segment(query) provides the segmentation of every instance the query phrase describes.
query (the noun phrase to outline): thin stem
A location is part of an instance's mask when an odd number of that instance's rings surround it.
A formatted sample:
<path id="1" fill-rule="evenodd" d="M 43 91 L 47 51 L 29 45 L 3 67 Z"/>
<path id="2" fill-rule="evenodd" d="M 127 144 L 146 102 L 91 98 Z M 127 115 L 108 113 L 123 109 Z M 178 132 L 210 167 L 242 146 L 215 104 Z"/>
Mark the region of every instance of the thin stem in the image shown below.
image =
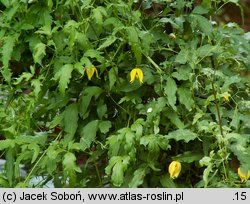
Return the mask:
<path id="1" fill-rule="evenodd" d="M 100 175 L 97 164 L 95 163 L 97 162 L 94 163 L 97 174 L 100 185 L 102 185 L 102 181 Z"/>
<path id="2" fill-rule="evenodd" d="M 37 161 L 29 173 L 25 180 L 23 185 L 24 185 L 25 188 L 26 186 L 26 184 L 29 180 L 34 171 L 40 162 L 47 152 L 49 148 L 52 143 L 50 143 L 49 147 L 46 149 Z M 63 132 L 60 132 L 57 137 L 56 137 L 54 141 L 58 140 L 61 136 L 62 135 L 61 133 Z"/>
<path id="3" fill-rule="evenodd" d="M 214 82 L 214 75 L 212 78 L 211 85 L 212 83 L 213 95 L 215 100 L 215 104 L 218 118 L 220 129 L 221 136 L 224 137 L 223 129 L 222 126 L 222 122 L 220 113 L 219 106 L 217 98 L 217 93 L 215 89 Z M 214 70 L 214 74 L 216 70 L 216 69 L 213 56 L 211 56 L 211 61 L 212 67 Z"/>

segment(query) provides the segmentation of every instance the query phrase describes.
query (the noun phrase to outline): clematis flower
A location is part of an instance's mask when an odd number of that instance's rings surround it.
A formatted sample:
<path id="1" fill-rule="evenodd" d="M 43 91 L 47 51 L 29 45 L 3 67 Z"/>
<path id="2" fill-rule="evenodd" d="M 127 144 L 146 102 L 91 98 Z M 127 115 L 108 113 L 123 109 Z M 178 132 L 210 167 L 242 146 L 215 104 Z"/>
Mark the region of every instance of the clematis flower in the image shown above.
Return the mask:
<path id="1" fill-rule="evenodd" d="M 140 84 L 144 83 L 143 82 L 143 78 L 144 76 L 142 70 L 139 68 L 134 68 L 130 73 L 130 83 L 133 83 L 135 79 L 135 78 L 139 79 Z"/>
<path id="2" fill-rule="evenodd" d="M 169 169 L 170 178 L 172 179 L 176 179 L 179 175 L 179 174 L 181 171 L 181 163 L 177 161 L 172 161 L 169 166 L 169 167 L 168 171 Z"/>
<path id="3" fill-rule="evenodd" d="M 86 71 L 88 79 L 88 80 L 92 80 L 91 79 L 93 76 L 95 72 L 97 78 L 99 78 L 97 69 L 96 68 L 93 64 L 92 67 L 93 68 L 85 67 L 84 69 L 84 73 Z"/>
<path id="4" fill-rule="evenodd" d="M 238 174 L 241 179 L 241 182 L 246 182 L 250 177 L 250 171 L 249 169 L 247 173 L 243 173 L 240 168 L 239 166 L 238 170 Z"/>
<path id="5" fill-rule="evenodd" d="M 225 101 L 228 102 L 229 102 L 229 100 L 230 94 L 228 92 L 224 92 L 222 95 Z"/>

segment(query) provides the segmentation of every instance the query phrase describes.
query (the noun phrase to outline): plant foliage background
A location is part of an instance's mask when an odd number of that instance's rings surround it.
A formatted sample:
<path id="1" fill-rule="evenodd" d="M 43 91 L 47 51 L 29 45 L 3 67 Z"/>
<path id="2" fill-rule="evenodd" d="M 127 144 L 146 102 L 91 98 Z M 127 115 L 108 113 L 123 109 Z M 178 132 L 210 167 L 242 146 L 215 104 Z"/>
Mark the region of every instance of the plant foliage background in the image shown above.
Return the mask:
<path id="1" fill-rule="evenodd" d="M 250 187 L 250 182 L 242 183 L 236 173 L 239 166 L 245 172 L 250 169 L 250 80 L 249 76 L 250 58 L 250 34 L 244 31 L 235 23 L 221 24 L 213 19 L 225 3 L 232 2 L 241 7 L 240 1 L 203 0 L 199 2 L 191 0 L 154 0 L 150 1 L 92 0 L 0 0 L 0 64 L 1 70 L 0 81 L 0 155 L 6 162 L 0 176 L 0 187 L 41 187 L 50 181 L 56 187 Z M 178 178 L 174 180 L 169 178 L 168 166 L 173 159 L 182 163 L 182 170 Z M 130 71 L 136 67 L 142 69 L 144 76 L 143 85 L 136 79 L 134 83 L 130 83 Z M 86 67 L 90 68 L 93 64 L 97 68 L 98 75 L 94 74 L 89 81 L 86 73 Z M 30 182 L 32 177 L 42 176 L 43 180 L 34 186 Z"/>

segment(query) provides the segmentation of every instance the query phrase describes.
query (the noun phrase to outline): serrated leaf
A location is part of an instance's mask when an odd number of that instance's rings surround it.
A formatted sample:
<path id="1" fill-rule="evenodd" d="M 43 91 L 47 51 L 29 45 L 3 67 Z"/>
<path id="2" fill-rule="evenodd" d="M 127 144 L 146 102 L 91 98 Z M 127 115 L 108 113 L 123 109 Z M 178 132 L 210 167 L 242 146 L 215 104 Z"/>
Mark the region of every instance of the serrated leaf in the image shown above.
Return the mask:
<path id="1" fill-rule="evenodd" d="M 179 87 L 177 91 L 179 98 L 180 103 L 184 105 L 188 111 L 191 111 L 192 107 L 193 109 L 194 103 L 194 102 L 191 91 L 189 88 L 186 88 L 182 86 L 180 87 Z"/>
<path id="2" fill-rule="evenodd" d="M 109 78 L 109 86 L 110 90 L 111 90 L 115 83 L 117 79 L 118 73 L 118 68 L 117 67 L 113 67 L 109 70 L 108 74 Z"/>
<path id="3" fill-rule="evenodd" d="M 146 175 L 147 167 L 143 166 L 139 168 L 134 172 L 133 177 L 129 183 L 129 188 L 135 188 L 139 186 L 143 183 L 144 179 L 144 178 Z"/>
<path id="4" fill-rule="evenodd" d="M 109 164 L 106 168 L 105 171 L 107 174 L 110 174 L 112 170 L 111 179 L 112 183 L 116 186 L 118 187 L 122 185 L 124 178 L 124 174 L 127 169 L 129 162 L 129 157 L 127 156 L 115 156 L 110 159 Z"/>
<path id="5" fill-rule="evenodd" d="M 206 18 L 200 15 L 194 15 L 194 17 L 197 21 L 198 22 L 198 26 L 199 26 L 202 32 L 209 36 L 210 36 L 213 30 L 213 28 L 211 22 Z"/>
<path id="6" fill-rule="evenodd" d="M 121 141 L 119 140 L 117 135 L 112 135 L 107 138 L 107 142 L 106 142 L 109 147 L 108 152 L 109 157 L 112 157 L 118 155 L 119 149 L 120 149 Z"/>
<path id="7" fill-rule="evenodd" d="M 179 81 L 184 80 L 188 80 L 192 72 L 192 70 L 190 66 L 182 65 L 184 66 L 179 66 L 177 70 L 177 71 L 172 73 L 172 77 L 176 78 Z"/>
<path id="8" fill-rule="evenodd" d="M 188 62 L 189 56 L 189 50 L 183 48 L 176 57 L 175 60 L 175 62 L 182 64 L 186 64 Z"/>
<path id="9" fill-rule="evenodd" d="M 196 6 L 192 12 L 194 14 L 200 14 L 201 15 L 206 14 L 210 11 L 208 9 L 200 5 L 198 6 Z"/>
<path id="10" fill-rule="evenodd" d="M 33 151 L 33 153 L 31 163 L 34 163 L 38 156 L 39 156 L 40 150 L 40 146 L 39 145 L 35 143 L 32 143 L 28 145 L 28 148 Z"/>
<path id="11" fill-rule="evenodd" d="M 98 127 L 99 120 L 96 120 L 92 121 L 87 124 L 83 127 L 82 128 L 80 132 L 80 138 L 81 136 L 80 143 L 82 146 L 82 151 L 83 151 L 91 146 L 91 143 L 95 140 L 96 134 Z"/>
<path id="12" fill-rule="evenodd" d="M 87 111 L 88 113 L 88 108 L 91 101 L 92 97 L 95 97 L 96 100 L 103 91 L 100 87 L 94 86 L 89 86 L 91 87 L 86 87 L 83 91 L 82 90 L 81 97 L 78 104 L 79 108 L 79 113 L 82 118 L 85 118 L 86 116 Z"/>
<path id="13" fill-rule="evenodd" d="M 100 51 L 92 49 L 88 49 L 84 54 L 85 59 L 86 58 L 90 57 L 88 58 L 96 58 L 98 62 L 103 63 L 105 60 L 103 56 L 101 55 L 102 53 Z"/>
<path id="14" fill-rule="evenodd" d="M 75 104 L 69 104 L 71 105 L 67 106 L 64 112 L 64 128 L 65 134 L 64 139 L 66 143 L 67 143 L 72 140 L 74 136 L 78 126 L 78 111 L 77 104 L 73 103 Z"/>
<path id="15" fill-rule="evenodd" d="M 154 135 L 147 135 L 149 136 L 145 136 L 141 137 L 140 142 L 140 144 L 145 146 L 150 152 L 153 152 L 157 154 L 158 153 L 160 149 L 158 143 L 157 137 Z"/>
<path id="16" fill-rule="evenodd" d="M 102 25 L 103 23 L 103 16 L 106 16 L 107 14 L 105 8 L 101 6 L 100 6 L 96 7 L 96 8 L 92 10 L 93 14 L 92 16 L 94 17 L 95 21 L 98 25 Z"/>
<path id="17" fill-rule="evenodd" d="M 197 51 L 197 56 L 201 57 L 202 58 L 209 56 L 210 56 L 214 53 L 213 52 L 216 48 L 217 47 L 207 44 L 205 45 L 204 45 L 198 48 Z"/>
<path id="18" fill-rule="evenodd" d="M 184 124 L 179 118 L 176 112 L 172 111 L 168 111 L 165 113 L 166 115 L 169 119 L 176 127 L 181 129 L 184 128 Z"/>
<path id="19" fill-rule="evenodd" d="M 170 178 L 169 175 L 168 176 L 167 174 L 163 176 L 160 180 L 161 184 L 163 188 L 176 188 L 176 184 L 174 183 L 173 179 Z"/>
<path id="20" fill-rule="evenodd" d="M 108 47 L 115 42 L 117 38 L 114 36 L 112 35 L 110 36 L 101 44 L 97 50 L 102 50 L 104 48 Z"/>
<path id="21" fill-rule="evenodd" d="M 51 128 L 53 128 L 60 124 L 63 119 L 64 119 L 64 115 L 62 114 L 58 114 L 60 115 L 56 115 L 51 122 L 48 123 L 48 126 Z"/>
<path id="22" fill-rule="evenodd" d="M 10 139 L 6 139 L 4 140 L 0 140 L 0 150 L 3 150 L 9 148 L 9 147 L 12 148 L 15 146 L 15 140 Z"/>
<path id="23" fill-rule="evenodd" d="M 141 63 L 142 54 L 139 44 L 140 43 L 138 34 L 136 29 L 134 28 L 136 27 L 128 27 L 127 30 L 128 40 L 131 47 L 134 53 L 137 63 L 137 65 L 140 65 Z"/>
<path id="24" fill-rule="evenodd" d="M 97 109 L 97 113 L 99 118 L 102 119 L 105 115 L 107 111 L 107 105 L 104 103 L 102 102 L 98 104 Z"/>
<path id="25" fill-rule="evenodd" d="M 39 64 L 42 65 L 41 61 L 42 61 L 43 58 L 46 54 L 45 49 L 46 51 L 46 45 L 43 43 L 39 43 L 35 45 L 33 56 L 34 60 L 34 62 Z"/>
<path id="26" fill-rule="evenodd" d="M 173 139 L 177 141 L 181 141 L 182 140 L 187 143 L 192 140 L 196 139 L 198 137 L 196 133 L 194 133 L 187 129 L 178 129 L 178 130 L 171 132 L 166 136 L 169 139 Z"/>
<path id="27" fill-rule="evenodd" d="M 42 84 L 39 79 L 34 79 L 33 81 L 32 79 L 31 86 L 32 84 L 34 94 L 37 99 L 39 94 L 40 93 Z"/>
<path id="28" fill-rule="evenodd" d="M 167 80 L 166 86 L 164 88 L 164 92 L 167 98 L 169 104 L 173 109 L 174 110 L 176 111 L 177 109 L 175 105 L 176 103 L 176 96 L 177 86 L 175 82 L 175 80 L 174 80 L 170 77 L 168 77 Z"/>
<path id="29" fill-rule="evenodd" d="M 65 90 L 67 89 L 69 81 L 70 81 L 71 75 L 72 72 L 74 67 L 73 66 L 72 64 L 65 64 L 67 65 L 63 65 L 56 73 L 54 77 L 54 79 L 59 81 L 59 90 L 62 95 L 65 95 Z"/>
<path id="30" fill-rule="evenodd" d="M 64 156 L 63 162 L 62 162 L 65 169 L 65 170 L 70 171 L 72 170 L 80 173 L 81 171 L 81 170 L 76 164 L 76 158 L 74 154 L 70 152 L 67 152 Z"/>
<path id="31" fill-rule="evenodd" d="M 8 35 L 8 36 L 4 38 L 3 43 L 2 49 L 1 50 L 3 67 L 1 72 L 2 72 L 4 79 L 8 82 L 10 82 L 11 76 L 11 72 L 9 68 L 9 62 L 11 58 L 14 46 L 15 46 L 16 41 L 18 37 L 17 33 L 16 35 Z"/>
<path id="32" fill-rule="evenodd" d="M 203 157 L 204 156 L 201 152 L 187 151 L 187 152 L 182 153 L 184 154 L 180 154 L 176 156 L 172 157 L 172 160 L 176 160 L 181 162 L 190 163 L 197 161 L 200 161 Z"/>
<path id="33" fill-rule="evenodd" d="M 111 122 L 109 121 L 100 121 L 99 126 L 100 132 L 104 134 L 106 134 L 112 126 Z"/>

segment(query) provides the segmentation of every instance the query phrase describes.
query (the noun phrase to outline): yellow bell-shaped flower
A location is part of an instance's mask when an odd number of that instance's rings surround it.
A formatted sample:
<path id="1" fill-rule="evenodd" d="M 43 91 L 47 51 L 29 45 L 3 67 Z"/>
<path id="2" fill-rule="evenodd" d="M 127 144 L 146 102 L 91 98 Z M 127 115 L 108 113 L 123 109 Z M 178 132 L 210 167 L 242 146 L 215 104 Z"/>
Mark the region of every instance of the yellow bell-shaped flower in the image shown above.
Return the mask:
<path id="1" fill-rule="evenodd" d="M 93 68 L 85 67 L 84 69 L 84 73 L 86 70 L 86 73 L 89 81 L 90 79 L 91 81 L 92 76 L 93 78 L 94 73 L 96 73 L 96 77 L 99 78 L 97 69 L 96 68 L 93 64 L 92 67 Z"/>
<path id="2" fill-rule="evenodd" d="M 247 173 L 243 173 L 240 168 L 239 166 L 238 170 L 238 174 L 241 179 L 241 182 L 246 182 L 250 177 L 250 171 L 249 169 Z"/>
<path id="3" fill-rule="evenodd" d="M 139 79 L 140 84 L 144 83 L 143 82 L 143 78 L 144 76 L 142 70 L 139 68 L 134 68 L 130 73 L 130 83 L 133 83 L 135 79 L 135 78 Z"/>
<path id="4" fill-rule="evenodd" d="M 178 161 L 172 161 L 169 166 L 169 167 L 168 171 L 169 169 L 170 178 L 172 179 L 176 179 L 179 175 L 179 174 L 181 171 L 181 163 Z"/>

